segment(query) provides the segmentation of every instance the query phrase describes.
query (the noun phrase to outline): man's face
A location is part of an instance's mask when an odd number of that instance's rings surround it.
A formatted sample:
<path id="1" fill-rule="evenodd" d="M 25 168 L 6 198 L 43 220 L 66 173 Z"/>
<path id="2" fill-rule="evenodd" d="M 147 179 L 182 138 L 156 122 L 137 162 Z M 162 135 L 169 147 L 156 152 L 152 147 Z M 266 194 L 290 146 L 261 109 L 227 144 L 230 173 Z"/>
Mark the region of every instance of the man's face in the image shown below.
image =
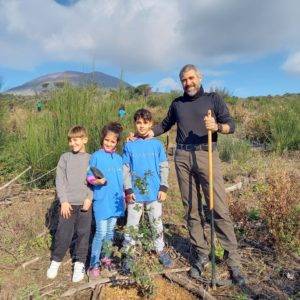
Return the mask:
<path id="1" fill-rule="evenodd" d="M 200 79 L 198 75 L 194 70 L 190 70 L 182 74 L 181 82 L 183 87 L 184 92 L 190 96 L 194 96 L 199 90 L 200 88 L 201 77 Z"/>
<path id="2" fill-rule="evenodd" d="M 135 123 L 136 129 L 139 136 L 142 137 L 146 137 L 151 129 L 153 123 L 152 122 L 152 121 L 141 119 L 143 118 L 140 118 L 135 121 Z"/>

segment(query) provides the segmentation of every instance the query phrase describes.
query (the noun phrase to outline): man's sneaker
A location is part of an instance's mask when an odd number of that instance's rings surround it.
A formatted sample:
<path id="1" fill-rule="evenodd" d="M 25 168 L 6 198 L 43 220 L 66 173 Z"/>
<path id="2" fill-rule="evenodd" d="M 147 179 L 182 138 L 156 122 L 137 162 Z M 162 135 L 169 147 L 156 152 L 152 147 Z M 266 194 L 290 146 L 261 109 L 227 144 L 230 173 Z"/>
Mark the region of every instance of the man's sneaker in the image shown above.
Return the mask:
<path id="1" fill-rule="evenodd" d="M 203 256 L 199 255 L 195 258 L 193 258 L 193 262 L 190 270 L 189 273 L 190 276 L 195 279 L 201 279 L 201 276 L 206 267 L 209 265 L 209 259 L 207 256 Z"/>
<path id="2" fill-rule="evenodd" d="M 85 268 L 84 263 L 80 262 L 75 262 L 74 267 L 73 275 L 72 280 L 73 283 L 78 282 L 84 279 L 85 272 Z"/>
<path id="3" fill-rule="evenodd" d="M 158 258 L 160 263 L 166 268 L 171 268 L 173 265 L 173 263 L 170 257 L 166 252 L 162 251 L 158 253 Z"/>
<path id="4" fill-rule="evenodd" d="M 58 270 L 61 264 L 61 262 L 57 262 L 53 260 L 52 260 L 50 265 L 47 271 L 47 278 L 49 279 L 53 279 L 57 276 Z"/>
<path id="5" fill-rule="evenodd" d="M 91 280 L 96 279 L 100 276 L 100 268 L 98 267 L 91 267 L 88 271 L 88 275 Z"/>
<path id="6" fill-rule="evenodd" d="M 242 286 L 246 284 L 246 280 L 244 276 L 241 273 L 240 268 L 236 266 L 237 267 L 230 267 L 229 270 L 231 276 L 232 282 L 239 286 Z"/>

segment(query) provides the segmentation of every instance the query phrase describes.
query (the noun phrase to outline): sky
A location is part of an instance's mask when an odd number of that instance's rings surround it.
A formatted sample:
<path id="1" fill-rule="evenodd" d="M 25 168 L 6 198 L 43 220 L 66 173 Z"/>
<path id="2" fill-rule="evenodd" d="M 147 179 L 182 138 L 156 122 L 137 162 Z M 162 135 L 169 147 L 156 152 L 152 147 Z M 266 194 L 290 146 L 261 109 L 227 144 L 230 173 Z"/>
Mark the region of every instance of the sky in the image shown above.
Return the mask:
<path id="1" fill-rule="evenodd" d="M 300 92 L 300 1 L 295 0 L 163 0 L 5 0 L 0 0 L 0 75 L 3 91 L 45 74 L 69 70 L 86 72 L 99 71 L 118 77 L 123 73 L 123 79 L 134 86 L 145 83 L 151 84 L 153 90 L 166 91 L 182 89 L 177 75 L 183 65 L 190 63 L 199 67 L 204 77 L 203 84 L 205 91 L 214 88 L 226 88 L 232 95 L 243 97 L 265 95 L 274 95 Z"/>

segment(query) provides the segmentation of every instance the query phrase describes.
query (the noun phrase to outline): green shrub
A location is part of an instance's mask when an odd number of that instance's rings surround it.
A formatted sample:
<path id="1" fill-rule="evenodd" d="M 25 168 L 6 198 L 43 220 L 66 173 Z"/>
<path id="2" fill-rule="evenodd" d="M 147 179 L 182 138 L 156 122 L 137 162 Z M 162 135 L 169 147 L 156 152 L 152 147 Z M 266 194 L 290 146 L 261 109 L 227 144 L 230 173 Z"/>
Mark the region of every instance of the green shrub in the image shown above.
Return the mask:
<path id="1" fill-rule="evenodd" d="M 284 150 L 299 150 L 300 140 L 300 124 L 299 119 L 300 113 L 299 104 L 296 103 L 292 106 L 283 108 L 283 109 L 272 114 L 270 121 L 271 136 L 270 137 L 271 148 L 275 151 L 281 154 Z"/>
<path id="2" fill-rule="evenodd" d="M 218 147 L 220 158 L 223 161 L 227 162 L 231 162 L 234 160 L 238 160 L 236 161 L 242 162 L 246 161 L 251 155 L 251 148 L 249 143 L 245 141 L 235 138 L 231 136 L 224 136 L 220 135 L 219 138 Z"/>
<path id="3" fill-rule="evenodd" d="M 299 252 L 300 248 L 300 242 L 297 235 L 298 229 L 299 207 L 298 199 L 299 191 L 299 185 L 297 185 L 294 174 L 280 169 L 271 168 L 268 172 L 266 180 L 268 189 L 263 189 L 263 192 L 258 195 L 260 198 L 260 206 L 261 218 L 266 221 L 270 234 L 274 241 L 275 245 L 279 250 L 284 249 L 288 249 Z"/>

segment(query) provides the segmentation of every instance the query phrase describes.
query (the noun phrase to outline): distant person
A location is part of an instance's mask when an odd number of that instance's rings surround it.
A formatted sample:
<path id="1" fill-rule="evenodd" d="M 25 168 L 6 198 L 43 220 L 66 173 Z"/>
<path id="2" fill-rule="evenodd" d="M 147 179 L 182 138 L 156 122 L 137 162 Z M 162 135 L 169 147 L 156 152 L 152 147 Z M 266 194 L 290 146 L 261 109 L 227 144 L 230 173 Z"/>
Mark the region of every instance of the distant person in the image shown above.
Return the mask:
<path id="1" fill-rule="evenodd" d="M 173 125 L 177 124 L 176 150 L 174 159 L 178 182 L 185 211 L 192 246 L 191 261 L 192 267 L 190 273 L 191 277 L 200 279 L 202 273 L 209 260 L 209 248 L 205 238 L 203 224 L 201 220 L 201 212 L 202 200 L 199 191 L 200 185 L 204 193 L 206 202 L 209 203 L 208 168 L 208 130 L 212 130 L 213 150 L 213 161 L 215 212 L 215 223 L 217 236 L 225 250 L 225 255 L 233 281 L 239 285 L 245 284 L 245 280 L 240 270 L 240 257 L 237 247 L 237 242 L 232 221 L 231 221 L 227 202 L 221 169 L 221 165 L 217 149 L 217 143 L 218 133 L 225 134 L 233 133 L 235 129 L 235 124 L 222 98 L 217 93 L 205 93 L 201 84 L 202 75 L 195 65 L 186 65 L 181 70 L 179 76 L 185 93 L 173 101 L 164 120 L 149 132 L 149 137 L 158 136 L 170 130 Z M 212 111 L 212 117 L 207 117 L 208 110 Z"/>
<path id="2" fill-rule="evenodd" d="M 172 263 L 171 259 L 165 250 L 165 245 L 163 235 L 162 212 L 162 202 L 166 200 L 168 185 L 168 179 L 169 167 L 165 151 L 161 142 L 156 139 L 145 139 L 148 135 L 153 123 L 151 112 L 145 109 L 139 109 L 134 115 L 134 120 L 138 138 L 134 141 L 130 141 L 125 144 L 123 152 L 124 174 L 124 182 L 128 213 L 126 226 L 130 231 L 130 228 L 138 229 L 143 210 L 147 210 L 149 220 L 155 234 L 154 244 L 159 260 L 164 267 L 171 267 Z M 125 251 L 128 250 L 135 245 L 135 241 L 131 234 L 127 232 L 124 237 L 124 242 L 123 244 Z M 127 255 L 123 264 L 123 270 L 126 274 L 131 272 L 132 259 L 131 254 Z"/>
<path id="3" fill-rule="evenodd" d="M 38 112 L 42 111 L 43 107 L 44 109 L 44 104 L 40 99 L 36 104 L 36 108 Z"/>
<path id="4" fill-rule="evenodd" d="M 85 264 L 87 259 L 91 226 L 92 214 L 91 206 L 92 202 L 92 190 L 86 185 L 86 174 L 89 164 L 90 155 L 86 151 L 86 145 L 88 141 L 87 133 L 85 128 L 81 126 L 73 126 L 68 133 L 68 140 L 71 151 L 63 154 L 60 158 L 57 166 L 56 175 L 56 187 L 57 195 L 61 205 L 58 226 L 55 236 L 54 247 L 51 257 L 51 264 L 47 271 L 47 277 L 52 280 L 57 276 L 58 270 L 65 255 L 71 244 L 73 236 L 76 236 L 75 243 L 75 250 L 74 257 L 75 261 L 72 282 L 79 282 L 84 278 L 85 270 Z"/>
<path id="5" fill-rule="evenodd" d="M 121 119 L 125 117 L 126 113 L 125 107 L 124 106 L 120 106 L 120 108 L 118 110 L 118 117 Z"/>
<path id="6" fill-rule="evenodd" d="M 100 140 L 101 148 L 91 155 L 90 166 L 87 179 L 89 183 L 93 185 L 93 209 L 96 225 L 96 230 L 92 244 L 89 273 L 89 277 L 93 279 L 99 277 L 100 273 L 100 267 L 105 267 L 109 269 L 112 265 L 112 263 L 108 249 L 104 250 L 109 247 L 114 237 L 114 232 L 117 218 L 124 215 L 125 204 L 123 186 L 123 178 L 122 157 L 116 153 L 116 148 L 119 141 L 122 130 L 121 124 L 113 122 L 104 126 L 102 130 Z M 99 172 L 98 176 L 93 169 L 94 167 Z"/>

